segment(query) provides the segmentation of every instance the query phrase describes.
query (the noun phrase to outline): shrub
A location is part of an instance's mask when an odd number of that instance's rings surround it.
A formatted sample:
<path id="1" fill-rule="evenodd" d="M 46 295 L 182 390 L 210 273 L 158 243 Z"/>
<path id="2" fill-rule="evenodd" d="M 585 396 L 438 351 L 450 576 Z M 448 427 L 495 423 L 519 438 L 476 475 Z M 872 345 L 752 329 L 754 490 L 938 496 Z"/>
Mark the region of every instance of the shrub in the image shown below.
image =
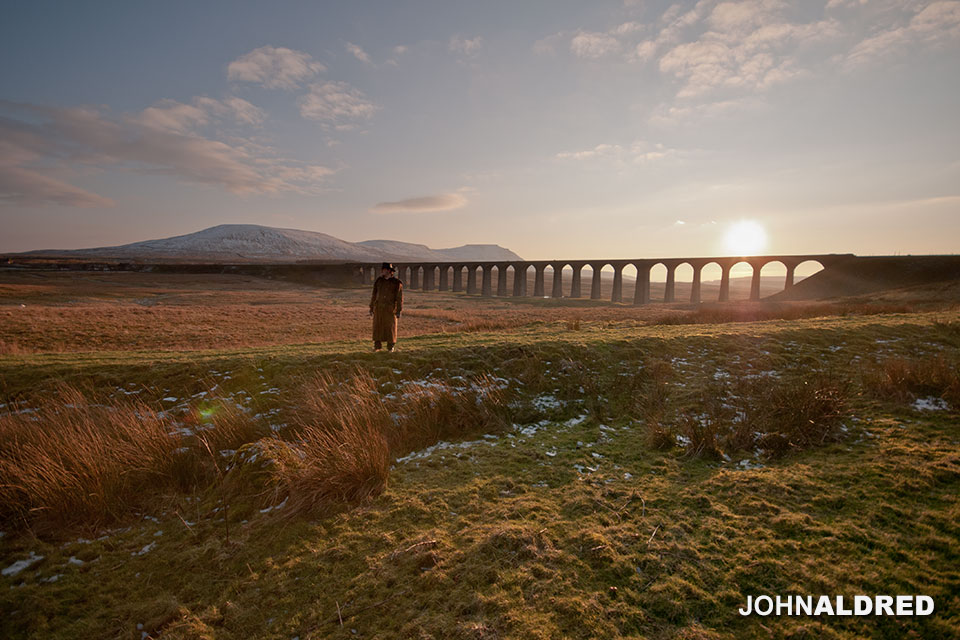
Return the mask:
<path id="1" fill-rule="evenodd" d="M 843 381 L 824 375 L 818 375 L 811 380 L 803 379 L 776 382 L 759 398 L 764 408 L 761 412 L 762 419 L 757 430 L 764 435 L 759 440 L 760 447 L 774 457 L 783 455 L 793 448 L 803 449 L 822 444 L 839 437 L 839 428 L 847 414 L 848 385 Z"/>
<path id="2" fill-rule="evenodd" d="M 625 392 L 614 395 L 614 411 L 619 414 L 637 415 L 644 421 L 649 445 L 656 449 L 669 449 L 676 444 L 675 434 L 669 423 L 668 411 L 670 404 L 670 382 L 676 375 L 672 365 L 668 361 L 657 359 L 648 361 L 632 375 L 620 376 L 620 382 L 626 387 Z"/>
<path id="3" fill-rule="evenodd" d="M 696 413 L 684 412 L 677 416 L 673 430 L 648 418 L 647 425 L 654 425 L 657 431 L 651 432 L 651 441 L 662 446 L 672 432 L 680 433 L 687 454 L 696 457 L 716 458 L 741 451 L 752 452 L 758 449 L 770 457 L 779 457 L 791 451 L 813 447 L 840 438 L 842 421 L 846 417 L 849 385 L 843 380 L 822 373 L 810 378 L 780 379 L 766 377 L 741 379 L 733 386 L 719 382 L 709 385 L 701 396 Z"/>

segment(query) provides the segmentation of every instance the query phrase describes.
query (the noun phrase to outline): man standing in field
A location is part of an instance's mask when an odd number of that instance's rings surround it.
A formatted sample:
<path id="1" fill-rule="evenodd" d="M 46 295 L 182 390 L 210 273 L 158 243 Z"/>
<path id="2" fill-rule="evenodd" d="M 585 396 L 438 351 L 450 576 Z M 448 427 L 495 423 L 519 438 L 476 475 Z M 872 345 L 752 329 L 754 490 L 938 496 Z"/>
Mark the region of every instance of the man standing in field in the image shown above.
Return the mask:
<path id="1" fill-rule="evenodd" d="M 373 318 L 373 331 L 374 351 L 379 351 L 382 347 L 382 342 L 387 342 L 387 352 L 393 352 L 397 338 L 397 332 L 398 320 L 402 311 L 402 305 L 403 291 L 402 282 L 394 276 L 396 270 L 391 263 L 382 263 L 381 274 L 374 283 L 370 306 L 370 313 Z"/>

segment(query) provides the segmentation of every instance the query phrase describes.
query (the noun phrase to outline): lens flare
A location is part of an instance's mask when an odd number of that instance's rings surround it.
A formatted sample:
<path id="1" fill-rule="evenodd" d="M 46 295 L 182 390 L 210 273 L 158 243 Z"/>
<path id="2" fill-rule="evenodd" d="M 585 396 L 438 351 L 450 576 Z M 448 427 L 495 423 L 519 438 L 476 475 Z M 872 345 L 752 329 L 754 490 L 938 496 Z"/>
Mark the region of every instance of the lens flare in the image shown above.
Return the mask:
<path id="1" fill-rule="evenodd" d="M 732 255 L 744 256 L 761 254 L 767 247 L 767 235 L 762 225 L 754 220 L 742 220 L 733 224 L 728 230 L 724 238 L 725 249 Z"/>

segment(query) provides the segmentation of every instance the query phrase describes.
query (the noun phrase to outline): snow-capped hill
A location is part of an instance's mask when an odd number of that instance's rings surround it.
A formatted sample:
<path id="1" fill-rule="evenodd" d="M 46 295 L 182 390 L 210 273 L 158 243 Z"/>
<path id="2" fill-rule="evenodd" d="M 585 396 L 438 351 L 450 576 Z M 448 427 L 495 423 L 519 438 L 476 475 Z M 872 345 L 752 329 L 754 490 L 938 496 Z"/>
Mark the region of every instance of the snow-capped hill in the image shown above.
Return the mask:
<path id="1" fill-rule="evenodd" d="M 249 224 L 224 224 L 193 233 L 164 239 L 144 241 L 116 247 L 88 250 L 106 254 L 116 250 L 131 256 L 183 257 L 200 256 L 228 259 L 261 260 L 295 260 L 314 259 L 377 260 L 383 258 L 380 252 L 363 248 L 324 233 L 291 229 L 275 228 Z"/>
<path id="2" fill-rule="evenodd" d="M 523 259 L 520 256 L 508 249 L 496 244 L 467 244 L 459 247 L 444 249 L 439 249 L 434 252 L 441 254 L 441 259 L 451 260 L 502 261 L 519 261 Z"/>
<path id="3" fill-rule="evenodd" d="M 439 262 L 455 260 L 485 261 L 500 260 L 508 261 L 517 260 L 523 260 L 517 254 L 496 244 L 469 244 L 454 248 L 440 249 L 431 249 L 425 245 L 388 240 L 367 240 L 356 244 L 381 251 L 399 260 L 403 258 L 422 260 L 431 260 Z"/>
<path id="4" fill-rule="evenodd" d="M 439 260 L 444 259 L 439 253 L 422 244 L 418 244 L 389 240 L 368 240 L 355 243 L 357 245 L 381 252 L 386 255 L 392 256 L 393 259 L 400 260 L 400 258 L 422 260 Z"/>
<path id="5" fill-rule="evenodd" d="M 309 261 L 342 261 L 346 262 L 480 260 L 520 259 L 516 255 L 495 245 L 469 245 L 453 249 L 433 250 L 425 245 L 387 240 L 377 240 L 353 243 L 319 232 L 279 228 L 250 224 L 223 224 L 189 234 L 116 246 L 71 250 L 45 250 L 28 252 L 24 254 L 54 257 L 148 261 L 152 260 L 184 262 L 286 262 Z M 486 252 L 474 250 L 477 247 L 495 247 L 500 252 L 488 251 L 489 257 L 479 257 Z M 503 251 L 511 257 L 503 258 Z"/>

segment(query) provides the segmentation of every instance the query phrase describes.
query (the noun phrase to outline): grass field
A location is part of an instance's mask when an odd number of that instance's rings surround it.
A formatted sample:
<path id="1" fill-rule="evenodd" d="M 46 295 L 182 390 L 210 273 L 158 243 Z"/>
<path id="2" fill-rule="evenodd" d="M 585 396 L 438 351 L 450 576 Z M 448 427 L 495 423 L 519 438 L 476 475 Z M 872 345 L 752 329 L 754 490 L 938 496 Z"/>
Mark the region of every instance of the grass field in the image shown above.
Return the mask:
<path id="1" fill-rule="evenodd" d="M 364 291 L 319 290 L 230 280 L 202 283 L 141 281 L 112 286 L 26 292 L 19 281 L 6 286 L 0 367 L 0 454 L 2 461 L 0 632 L 4 637 L 233 638 L 960 638 L 960 312 L 955 308 L 743 305 L 703 312 L 682 305 L 641 308 L 563 301 L 466 300 L 451 294 L 410 294 L 397 354 L 368 352 Z M 938 607 L 929 618 L 739 617 L 747 594 L 854 594 L 930 594 Z M 160 311 L 136 326 L 133 299 L 164 296 Z M 8 320 L 33 304 L 43 308 L 18 326 Z M 115 324 L 101 321 L 113 304 L 120 308 Z"/>
<path id="2" fill-rule="evenodd" d="M 116 350 L 189 350 L 361 339 L 367 336 L 368 289 L 319 289 L 285 281 L 227 275 L 15 271 L 0 274 L 0 354 Z M 635 308 L 584 299 L 568 300 L 501 299 L 408 290 L 404 334 L 410 336 L 442 332 L 508 330 L 537 321 L 649 321 L 687 306 L 682 304 Z M 731 286 L 732 299 L 748 297 L 749 279 L 733 279 Z M 678 283 L 677 300 L 689 299 L 688 284 Z M 716 287 L 704 284 L 704 299 L 716 299 Z M 662 298 L 662 283 L 653 283 L 652 296 Z M 779 290 L 783 283 L 766 283 L 771 293 Z M 604 300 L 609 299 L 609 279 L 604 279 Z M 626 283 L 624 295 L 632 296 L 632 283 Z"/>

